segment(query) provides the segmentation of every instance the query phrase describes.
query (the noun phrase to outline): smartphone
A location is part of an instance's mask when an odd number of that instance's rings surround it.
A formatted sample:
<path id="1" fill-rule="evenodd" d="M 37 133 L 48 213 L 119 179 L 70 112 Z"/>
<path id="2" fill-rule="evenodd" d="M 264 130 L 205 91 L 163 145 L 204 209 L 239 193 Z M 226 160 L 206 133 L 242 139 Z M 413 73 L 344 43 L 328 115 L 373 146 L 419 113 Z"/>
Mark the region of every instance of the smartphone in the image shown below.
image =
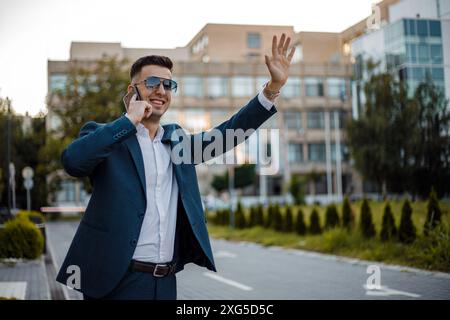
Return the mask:
<path id="1" fill-rule="evenodd" d="M 136 100 L 141 100 L 141 97 L 138 88 L 135 86 L 133 86 L 133 90 L 127 93 L 123 98 L 123 100 L 126 111 L 128 111 L 128 108 L 130 101 L 134 94 L 136 94 L 137 95 Z"/>

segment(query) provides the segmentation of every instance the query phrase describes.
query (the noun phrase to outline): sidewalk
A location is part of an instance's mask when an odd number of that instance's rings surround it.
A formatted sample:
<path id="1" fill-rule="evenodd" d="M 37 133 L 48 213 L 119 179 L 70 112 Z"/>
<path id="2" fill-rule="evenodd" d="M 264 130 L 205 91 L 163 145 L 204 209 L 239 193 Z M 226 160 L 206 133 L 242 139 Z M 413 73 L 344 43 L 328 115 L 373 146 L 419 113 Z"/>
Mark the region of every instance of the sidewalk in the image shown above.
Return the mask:
<path id="1" fill-rule="evenodd" d="M 17 260 L 13 262 L 4 263 L 0 262 L 0 297 L 30 300 L 50 300 L 51 296 L 48 281 L 45 264 L 45 255 L 36 260 Z"/>

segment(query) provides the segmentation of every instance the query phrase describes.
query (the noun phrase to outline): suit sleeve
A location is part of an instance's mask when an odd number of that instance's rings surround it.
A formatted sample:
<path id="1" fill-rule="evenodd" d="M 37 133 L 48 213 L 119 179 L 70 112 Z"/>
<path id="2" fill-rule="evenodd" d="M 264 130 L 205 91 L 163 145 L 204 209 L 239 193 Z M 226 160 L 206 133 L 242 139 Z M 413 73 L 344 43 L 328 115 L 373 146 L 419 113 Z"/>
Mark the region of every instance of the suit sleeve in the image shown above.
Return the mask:
<path id="1" fill-rule="evenodd" d="M 278 111 L 274 105 L 270 108 L 261 104 L 258 96 L 255 96 L 248 104 L 244 106 L 228 120 L 215 127 L 211 130 L 194 135 L 191 136 L 191 145 L 194 146 L 197 142 L 195 141 L 201 141 L 202 145 L 202 152 L 209 145 L 215 141 L 215 135 L 219 133 L 222 137 L 222 151 L 213 153 L 212 158 L 216 157 L 232 149 L 239 144 L 246 140 L 249 136 L 245 135 L 244 139 L 237 139 L 233 138 L 233 141 L 227 141 L 227 130 L 235 130 L 242 129 L 244 132 L 250 129 L 256 130 L 267 120 Z M 192 148 L 193 163 L 198 164 L 210 160 L 210 159 L 203 159 L 203 152 L 202 155 L 194 154 L 196 148 Z"/>
<path id="2" fill-rule="evenodd" d="M 123 116 L 114 121 L 106 124 L 99 124 L 92 121 L 85 124 L 81 129 L 78 138 L 73 141 L 62 153 L 61 157 L 62 165 L 68 174 L 75 177 L 82 177 L 89 176 L 97 165 L 109 156 L 114 149 L 122 142 L 136 133 L 136 129 L 132 122 L 124 116 Z"/>

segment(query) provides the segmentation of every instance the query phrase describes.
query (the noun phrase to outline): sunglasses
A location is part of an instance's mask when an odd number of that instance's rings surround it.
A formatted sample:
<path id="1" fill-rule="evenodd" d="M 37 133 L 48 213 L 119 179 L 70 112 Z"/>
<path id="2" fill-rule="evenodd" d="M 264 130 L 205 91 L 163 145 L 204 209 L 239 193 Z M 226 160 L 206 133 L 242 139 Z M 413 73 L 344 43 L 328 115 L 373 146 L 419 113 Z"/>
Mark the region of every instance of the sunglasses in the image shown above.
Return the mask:
<path id="1" fill-rule="evenodd" d="M 138 83 L 144 83 L 147 89 L 155 89 L 159 87 L 162 83 L 164 90 L 168 91 L 172 91 L 172 89 L 175 93 L 177 89 L 177 84 L 174 80 L 162 78 L 154 76 L 151 76 L 140 82 Z"/>

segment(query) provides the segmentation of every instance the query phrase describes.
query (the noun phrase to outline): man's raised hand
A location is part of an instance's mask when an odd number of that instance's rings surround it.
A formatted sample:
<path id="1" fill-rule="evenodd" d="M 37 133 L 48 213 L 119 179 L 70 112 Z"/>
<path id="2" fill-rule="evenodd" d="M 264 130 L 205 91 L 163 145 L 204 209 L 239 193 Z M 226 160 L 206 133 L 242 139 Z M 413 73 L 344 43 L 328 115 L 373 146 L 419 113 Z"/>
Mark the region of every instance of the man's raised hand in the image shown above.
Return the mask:
<path id="1" fill-rule="evenodd" d="M 265 62 L 271 75 L 271 79 L 268 85 L 268 89 L 271 91 L 279 91 L 281 87 L 285 84 L 288 78 L 288 72 L 293 56 L 295 52 L 295 47 L 292 47 L 288 55 L 287 54 L 291 38 L 288 36 L 286 40 L 286 36 L 283 32 L 279 42 L 277 40 L 277 36 L 273 36 L 272 47 L 272 57 L 265 55 Z"/>

